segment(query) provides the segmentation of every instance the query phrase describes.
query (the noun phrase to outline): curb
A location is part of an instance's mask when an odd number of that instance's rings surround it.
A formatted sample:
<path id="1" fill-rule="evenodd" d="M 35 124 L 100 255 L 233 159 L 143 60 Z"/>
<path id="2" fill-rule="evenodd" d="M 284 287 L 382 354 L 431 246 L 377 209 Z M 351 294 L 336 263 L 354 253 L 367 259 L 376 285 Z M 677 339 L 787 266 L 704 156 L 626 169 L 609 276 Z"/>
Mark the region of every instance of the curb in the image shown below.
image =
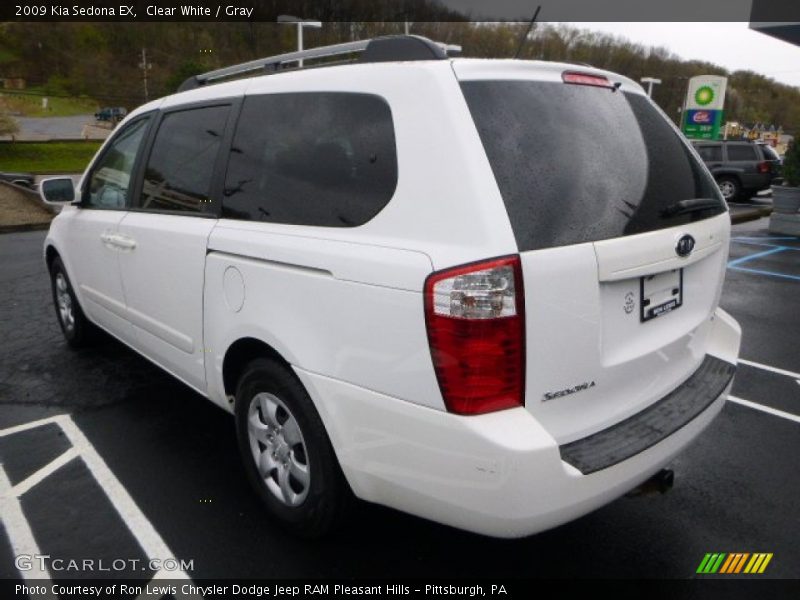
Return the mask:
<path id="1" fill-rule="evenodd" d="M 0 225 L 0 234 L 23 232 L 45 230 L 49 229 L 51 223 L 34 223 L 14 225 Z"/>
<path id="2" fill-rule="evenodd" d="M 732 224 L 737 224 L 755 220 L 771 215 L 773 210 L 772 207 L 766 207 L 743 211 L 731 215 L 731 220 Z"/>

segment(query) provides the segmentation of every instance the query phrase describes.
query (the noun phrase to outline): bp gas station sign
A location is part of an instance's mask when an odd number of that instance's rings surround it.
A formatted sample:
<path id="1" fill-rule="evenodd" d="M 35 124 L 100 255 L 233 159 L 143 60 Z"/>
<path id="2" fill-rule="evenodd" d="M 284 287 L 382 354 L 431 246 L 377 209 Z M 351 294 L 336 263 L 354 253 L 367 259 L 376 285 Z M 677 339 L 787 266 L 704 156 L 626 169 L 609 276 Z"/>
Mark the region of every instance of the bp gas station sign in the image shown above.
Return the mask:
<path id="1" fill-rule="evenodd" d="M 724 101 L 727 81 L 725 77 L 709 75 L 693 77 L 689 82 L 683 117 L 682 128 L 687 137 L 695 139 L 718 139 L 722 123 Z"/>

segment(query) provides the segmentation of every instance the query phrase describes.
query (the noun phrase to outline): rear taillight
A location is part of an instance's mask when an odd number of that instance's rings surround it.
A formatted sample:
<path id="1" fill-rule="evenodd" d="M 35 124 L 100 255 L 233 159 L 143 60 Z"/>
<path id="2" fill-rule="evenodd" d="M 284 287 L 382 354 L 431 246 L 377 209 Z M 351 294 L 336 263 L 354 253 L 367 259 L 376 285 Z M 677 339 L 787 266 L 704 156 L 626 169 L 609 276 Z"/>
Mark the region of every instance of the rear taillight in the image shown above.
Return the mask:
<path id="1" fill-rule="evenodd" d="M 770 171 L 770 167 L 769 162 L 765 161 L 763 161 L 758 163 L 757 168 L 759 173 L 763 174 L 771 172 Z"/>
<path id="2" fill-rule="evenodd" d="M 524 401 L 525 341 L 523 281 L 519 256 L 515 255 L 453 268 L 431 274 L 425 281 L 424 296 L 426 324 L 433 363 L 442 395 L 448 410 L 457 414 L 473 415 L 522 406 Z"/>

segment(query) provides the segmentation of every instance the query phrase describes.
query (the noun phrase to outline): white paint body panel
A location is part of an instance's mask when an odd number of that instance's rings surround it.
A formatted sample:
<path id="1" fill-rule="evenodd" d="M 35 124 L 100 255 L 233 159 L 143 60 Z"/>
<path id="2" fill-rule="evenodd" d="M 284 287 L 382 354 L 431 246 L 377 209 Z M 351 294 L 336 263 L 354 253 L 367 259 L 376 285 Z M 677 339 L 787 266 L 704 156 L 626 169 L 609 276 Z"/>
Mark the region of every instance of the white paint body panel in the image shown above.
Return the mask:
<path id="1" fill-rule="evenodd" d="M 526 407 L 561 444 L 580 439 L 636 414 L 681 384 L 699 366 L 707 352 L 710 322 L 719 301 L 728 251 L 730 220 L 727 212 L 716 217 L 677 227 L 603 241 L 521 253 L 526 295 Z M 640 321 L 640 277 L 683 268 L 683 305 L 669 314 L 644 322 Z M 678 238 L 688 233 L 697 240 L 697 252 L 686 258 L 677 257 L 674 249 Z M 596 385 L 577 393 L 547 400 L 545 394 L 592 382 Z M 626 298 L 634 299 L 633 311 L 625 312 Z"/>
<path id="2" fill-rule="evenodd" d="M 428 257 L 415 252 L 358 246 L 362 256 L 354 254 L 354 244 L 307 239 L 302 240 L 308 250 L 301 257 L 296 250 L 297 239 L 290 236 L 262 234 L 255 253 L 258 260 L 220 251 L 228 246 L 236 248 L 239 232 L 220 227 L 212 235 L 210 252 L 206 264 L 205 325 L 210 398 L 226 407 L 222 378 L 222 365 L 227 349 L 239 338 L 254 338 L 266 342 L 291 364 L 312 372 L 441 410 L 443 405 L 431 363 L 422 311 L 421 292 L 401 288 L 405 272 L 414 272 L 420 282 L 431 269 Z M 353 280 L 363 264 L 367 280 L 374 254 L 386 257 L 387 264 L 397 264 L 400 277 L 389 286 Z M 233 266 L 241 273 L 244 284 L 244 303 L 239 311 L 232 310 L 226 301 L 223 286 L 224 273 Z"/>
<path id="3" fill-rule="evenodd" d="M 702 432 L 723 407 L 729 389 L 696 418 L 668 438 L 621 463 L 586 476 L 560 460 L 557 440 L 523 407 L 474 417 L 461 417 L 415 405 L 298 369 L 295 370 L 315 401 L 351 487 L 359 497 L 449 525 L 492 536 L 513 538 L 526 536 L 553 527 L 583 515 L 623 495 L 657 472 Z M 731 317 L 718 308 L 709 333 L 708 352 L 732 363 L 738 355 L 741 330 Z"/>
<path id="4" fill-rule="evenodd" d="M 203 342 L 203 300 L 205 260 L 208 237 L 216 222 L 212 219 L 130 211 L 126 213 L 118 228 L 120 234 L 135 244 L 135 248 L 119 250 L 119 266 L 124 288 L 129 321 L 132 327 L 132 346 L 198 390 L 206 390 L 205 361 L 205 348 Z"/>
<path id="5" fill-rule="evenodd" d="M 61 244 L 69 250 L 61 255 L 75 291 L 88 318 L 117 336 L 130 336 L 130 325 L 127 320 L 124 292 L 120 275 L 117 249 L 104 240 L 118 233 L 118 226 L 125 214 L 124 211 L 82 210 L 66 207 L 53 222 L 51 234 L 61 238 Z"/>
<path id="6" fill-rule="evenodd" d="M 624 493 L 654 474 L 699 433 L 721 409 L 726 392 L 695 420 L 651 448 L 619 464 L 586 477 L 559 459 L 559 445 L 601 430 L 649 406 L 684 381 L 708 353 L 735 363 L 741 330 L 718 306 L 730 228 L 728 214 L 685 226 L 607 241 L 521 253 L 526 309 L 526 406 L 471 418 L 447 414 L 432 364 L 423 311 L 422 285 L 431 271 L 518 252 L 508 214 L 457 79 L 535 79 L 557 82 L 565 68 L 602 73 L 631 93 L 643 93 L 637 83 L 617 75 L 571 65 L 515 61 L 457 60 L 330 67 L 243 80 L 197 89 L 150 103 L 129 115 L 201 101 L 281 92 L 342 91 L 376 94 L 388 101 L 394 121 L 399 177 L 392 201 L 368 223 L 355 228 L 328 228 L 66 207 L 53 223 L 45 244 L 60 253 L 89 318 L 223 408 L 232 410 L 222 376 L 226 354 L 237 340 L 254 339 L 269 345 L 292 366 L 318 408 L 346 477 L 357 496 L 444 523 L 490 535 L 516 537 L 549 528 L 590 511 Z M 626 295 L 641 277 L 683 267 L 686 303 L 675 312 L 645 323 L 623 310 Z M 596 387 L 549 402 L 540 401 L 545 392 L 565 388 L 593 379 Z M 686 232 L 697 239 L 697 250 L 687 260 L 675 257 L 674 244 Z M 118 235 L 127 243 L 110 251 L 100 240 L 101 233 Z"/>

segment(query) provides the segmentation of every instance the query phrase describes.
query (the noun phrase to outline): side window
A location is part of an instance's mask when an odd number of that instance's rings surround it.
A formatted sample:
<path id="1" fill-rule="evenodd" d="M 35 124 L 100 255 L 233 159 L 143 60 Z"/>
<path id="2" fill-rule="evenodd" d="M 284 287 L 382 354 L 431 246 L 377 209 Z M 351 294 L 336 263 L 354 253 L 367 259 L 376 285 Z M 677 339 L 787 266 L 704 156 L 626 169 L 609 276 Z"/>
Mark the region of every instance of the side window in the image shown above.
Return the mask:
<path id="1" fill-rule="evenodd" d="M 134 207 L 152 211 L 181 211 L 193 213 L 208 212 L 212 210 L 209 197 L 211 182 L 215 164 L 229 112 L 230 106 L 215 106 L 167 113 L 160 123 L 145 170 L 142 192 Z"/>
<path id="2" fill-rule="evenodd" d="M 252 96 L 245 99 L 231 149 L 224 190 L 222 216 L 226 218 L 319 226 L 350 227 L 364 224 L 384 208 L 394 194 L 397 182 L 397 162 L 394 130 L 390 108 L 383 98 L 368 94 L 325 92 L 321 93 L 294 93 Z"/>
<path id="3" fill-rule="evenodd" d="M 768 145 L 764 144 L 759 146 L 761 149 L 765 160 L 774 160 L 779 161 L 780 157 L 774 149 Z"/>
<path id="4" fill-rule="evenodd" d="M 731 144 L 727 146 L 728 158 L 729 161 L 754 161 L 759 160 L 755 149 L 752 145 L 736 144 Z"/>
<path id="5" fill-rule="evenodd" d="M 706 162 L 722 162 L 722 150 L 721 146 L 717 145 L 707 145 L 705 146 L 698 146 L 697 149 L 702 159 Z"/>
<path id="6" fill-rule="evenodd" d="M 132 186 L 131 178 L 137 154 L 144 138 L 150 118 L 145 117 L 127 125 L 121 131 L 117 133 L 92 170 L 82 204 L 87 207 L 121 209 L 126 207 L 129 192 Z"/>

